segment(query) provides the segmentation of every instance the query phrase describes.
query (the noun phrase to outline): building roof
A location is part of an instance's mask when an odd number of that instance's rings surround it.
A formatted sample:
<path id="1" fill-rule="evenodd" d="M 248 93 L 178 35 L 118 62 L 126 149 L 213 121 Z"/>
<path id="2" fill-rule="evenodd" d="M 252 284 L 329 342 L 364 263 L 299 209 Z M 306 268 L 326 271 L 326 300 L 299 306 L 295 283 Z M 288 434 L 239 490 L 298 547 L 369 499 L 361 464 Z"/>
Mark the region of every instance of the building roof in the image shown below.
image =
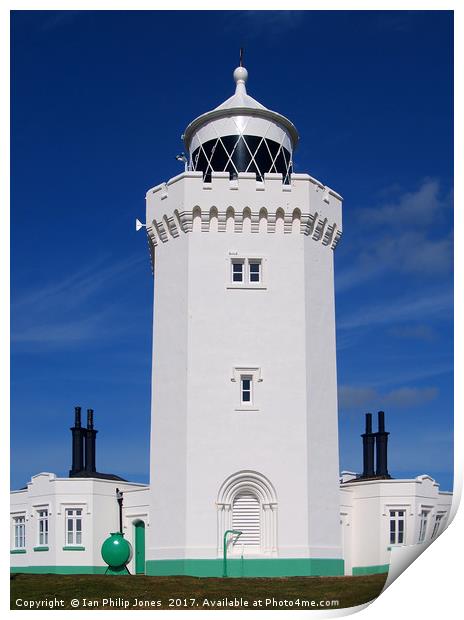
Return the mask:
<path id="1" fill-rule="evenodd" d="M 193 136 L 199 128 L 209 122 L 226 117 L 235 116 L 254 116 L 270 120 L 284 128 L 288 133 L 295 148 L 299 138 L 296 128 L 291 121 L 284 116 L 267 108 L 247 93 L 246 86 L 246 82 L 248 78 L 248 72 L 244 67 L 240 66 L 235 69 L 233 75 L 236 85 L 235 93 L 229 98 L 214 109 L 201 115 L 192 121 L 187 127 L 184 133 L 184 142 L 188 151 Z"/>

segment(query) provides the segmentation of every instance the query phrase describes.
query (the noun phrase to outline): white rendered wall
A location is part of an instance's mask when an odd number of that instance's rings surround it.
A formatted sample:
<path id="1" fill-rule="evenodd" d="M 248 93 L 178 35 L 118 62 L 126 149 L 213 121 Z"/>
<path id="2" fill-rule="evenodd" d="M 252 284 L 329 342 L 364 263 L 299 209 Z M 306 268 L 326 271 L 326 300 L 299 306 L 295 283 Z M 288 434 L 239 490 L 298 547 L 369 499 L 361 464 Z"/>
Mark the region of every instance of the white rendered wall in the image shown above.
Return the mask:
<path id="1" fill-rule="evenodd" d="M 11 492 L 10 517 L 24 515 L 26 520 L 26 553 L 10 554 L 10 564 L 15 567 L 32 567 L 55 566 L 59 567 L 76 566 L 88 567 L 105 566 L 101 556 L 101 545 L 111 532 L 119 530 L 119 516 L 116 498 L 116 487 L 124 492 L 125 499 L 133 512 L 146 513 L 146 501 L 143 497 L 147 490 L 146 485 L 117 481 L 89 478 L 57 478 L 53 473 L 41 473 L 33 477 L 25 490 Z M 82 508 L 82 550 L 70 551 L 62 548 L 67 546 L 66 539 L 65 508 Z M 47 508 L 49 512 L 49 532 L 48 551 L 34 551 L 34 547 L 39 547 L 37 511 L 41 508 Z M 10 543 L 12 549 L 13 528 L 11 524 Z"/>
<path id="2" fill-rule="evenodd" d="M 390 510 L 405 510 L 405 546 L 420 544 L 425 548 L 430 544 L 436 513 L 444 513 L 440 527 L 439 534 L 446 528 L 453 494 L 439 491 L 439 485 L 428 476 L 420 476 L 411 480 L 370 480 L 346 483 L 341 486 L 340 495 L 342 521 L 345 521 L 344 553 L 345 557 L 345 574 L 351 574 L 352 567 L 365 567 L 382 566 L 390 563 L 391 546 L 389 535 Z M 424 543 L 418 543 L 420 516 L 422 509 L 429 510 L 428 523 Z"/>
<path id="3" fill-rule="evenodd" d="M 339 518 L 337 413 L 332 251 L 341 233 L 341 197 L 307 175 L 293 175 L 291 187 L 283 185 L 280 175 L 267 175 L 264 183 L 257 183 L 254 175 L 240 174 L 237 182 L 230 182 L 227 174 L 213 174 L 212 184 L 204 184 L 200 173 L 186 173 L 147 192 L 147 229 L 155 250 L 155 289 L 150 497 L 151 525 L 146 559 L 215 558 L 223 531 L 218 532 L 217 501 L 220 487 L 230 475 L 246 469 L 260 473 L 270 481 L 277 496 L 277 547 L 269 553 L 284 557 L 342 558 Z M 248 290 L 230 287 L 230 261 L 233 256 L 263 259 L 263 287 Z M 239 383 L 233 380 L 236 367 L 258 367 L 261 381 L 256 384 L 255 411 L 239 411 Z"/>

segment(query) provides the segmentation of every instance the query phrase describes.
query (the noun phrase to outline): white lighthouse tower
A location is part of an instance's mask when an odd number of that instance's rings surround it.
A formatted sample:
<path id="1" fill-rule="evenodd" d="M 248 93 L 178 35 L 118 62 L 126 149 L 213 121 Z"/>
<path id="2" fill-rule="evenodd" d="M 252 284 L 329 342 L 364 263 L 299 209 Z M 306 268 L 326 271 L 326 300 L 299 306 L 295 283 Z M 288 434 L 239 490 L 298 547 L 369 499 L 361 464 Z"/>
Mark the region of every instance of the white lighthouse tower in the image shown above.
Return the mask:
<path id="1" fill-rule="evenodd" d="M 343 575 L 339 505 L 337 402 L 333 252 L 341 233 L 341 196 L 309 175 L 292 172 L 292 156 L 298 140 L 296 128 L 285 116 L 267 109 L 246 93 L 247 70 L 241 66 L 235 70 L 236 93 L 217 108 L 198 117 L 187 127 L 184 138 L 188 156 L 187 171 L 147 191 L 147 230 L 154 263 L 154 325 L 151 438 L 150 525 L 147 542 L 147 575 L 183 574 L 214 577 L 222 575 L 225 534 L 228 574 L 238 576 Z M 241 536 L 225 533 L 229 530 L 241 531 Z"/>

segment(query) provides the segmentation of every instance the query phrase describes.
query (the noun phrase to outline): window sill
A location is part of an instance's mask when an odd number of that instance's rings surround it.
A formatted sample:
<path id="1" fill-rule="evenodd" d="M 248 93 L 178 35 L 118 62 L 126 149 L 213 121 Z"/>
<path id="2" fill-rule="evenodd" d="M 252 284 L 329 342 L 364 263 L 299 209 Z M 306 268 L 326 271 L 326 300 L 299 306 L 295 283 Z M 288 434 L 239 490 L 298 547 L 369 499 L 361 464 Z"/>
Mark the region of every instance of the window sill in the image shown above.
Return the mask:
<path id="1" fill-rule="evenodd" d="M 24 554 L 26 553 L 26 549 L 12 549 L 14 550 L 10 550 L 10 554 Z"/>
<path id="2" fill-rule="evenodd" d="M 79 546 L 75 545 L 77 546 L 63 546 L 62 550 L 65 551 L 85 551 L 85 547 L 83 546 Z"/>
<path id="3" fill-rule="evenodd" d="M 49 551 L 49 546 L 38 546 L 33 548 L 34 552 L 38 552 Z"/>
<path id="4" fill-rule="evenodd" d="M 256 407 L 248 407 L 242 406 L 244 407 L 235 408 L 235 411 L 260 411 L 260 409 Z"/>
<path id="5" fill-rule="evenodd" d="M 267 286 L 260 284 L 255 285 L 251 284 L 230 284 L 225 288 L 228 289 L 234 289 L 255 290 L 267 290 Z"/>

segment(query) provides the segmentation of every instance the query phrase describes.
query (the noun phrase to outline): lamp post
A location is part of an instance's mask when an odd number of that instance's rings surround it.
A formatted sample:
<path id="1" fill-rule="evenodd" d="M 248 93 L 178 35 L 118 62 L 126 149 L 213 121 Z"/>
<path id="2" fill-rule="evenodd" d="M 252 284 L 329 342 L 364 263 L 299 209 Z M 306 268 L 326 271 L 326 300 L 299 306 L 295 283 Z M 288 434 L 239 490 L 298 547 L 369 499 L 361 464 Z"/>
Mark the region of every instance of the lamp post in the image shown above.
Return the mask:
<path id="1" fill-rule="evenodd" d="M 225 579 L 228 575 L 227 574 L 227 537 L 230 533 L 231 534 L 237 535 L 237 540 L 240 535 L 242 535 L 242 531 L 231 529 L 233 530 L 226 530 L 224 534 L 223 545 L 223 576 Z"/>
<path id="2" fill-rule="evenodd" d="M 116 489 L 116 497 L 119 507 L 119 530 L 122 535 L 123 533 L 122 515 L 123 499 L 123 494 L 117 487 Z"/>

